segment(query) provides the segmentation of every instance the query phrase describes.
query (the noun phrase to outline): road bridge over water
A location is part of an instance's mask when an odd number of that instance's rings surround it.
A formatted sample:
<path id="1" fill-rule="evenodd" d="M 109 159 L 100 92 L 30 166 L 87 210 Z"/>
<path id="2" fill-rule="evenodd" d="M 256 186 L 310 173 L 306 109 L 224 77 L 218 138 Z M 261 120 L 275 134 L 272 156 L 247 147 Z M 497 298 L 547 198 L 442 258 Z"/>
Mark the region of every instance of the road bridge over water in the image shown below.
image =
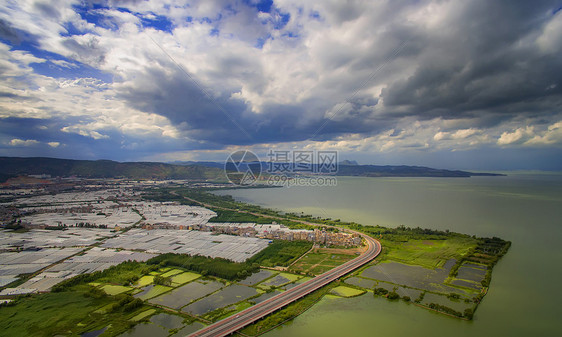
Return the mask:
<path id="1" fill-rule="evenodd" d="M 226 336 L 272 313 L 337 279 L 373 260 L 381 251 L 381 247 L 380 242 L 364 234 L 347 230 L 361 235 L 366 241 L 368 248 L 363 254 L 354 259 L 312 279 L 265 301 L 255 305 L 237 314 L 224 319 L 208 326 L 196 332 L 189 335 L 189 337 L 219 337 Z"/>

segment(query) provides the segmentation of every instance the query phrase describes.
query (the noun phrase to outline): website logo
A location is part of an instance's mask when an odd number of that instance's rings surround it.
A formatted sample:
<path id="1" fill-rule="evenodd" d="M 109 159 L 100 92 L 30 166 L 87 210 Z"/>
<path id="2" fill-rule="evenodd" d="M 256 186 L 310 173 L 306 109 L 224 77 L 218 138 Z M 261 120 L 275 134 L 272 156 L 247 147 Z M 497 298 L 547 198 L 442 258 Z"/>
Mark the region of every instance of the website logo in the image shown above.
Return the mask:
<path id="1" fill-rule="evenodd" d="M 231 153 L 225 162 L 225 173 L 228 180 L 232 183 L 239 186 L 247 186 L 251 185 L 261 177 L 261 163 L 256 154 L 248 150 L 242 150 Z"/>

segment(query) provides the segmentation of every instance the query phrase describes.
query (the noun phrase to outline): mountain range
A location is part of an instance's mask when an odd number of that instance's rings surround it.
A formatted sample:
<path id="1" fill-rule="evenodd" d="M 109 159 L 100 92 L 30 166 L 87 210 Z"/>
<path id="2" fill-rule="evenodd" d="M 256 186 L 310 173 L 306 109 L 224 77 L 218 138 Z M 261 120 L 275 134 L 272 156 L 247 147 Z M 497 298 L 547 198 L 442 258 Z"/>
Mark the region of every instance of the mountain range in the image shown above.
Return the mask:
<path id="1" fill-rule="evenodd" d="M 108 160 L 83 160 L 61 159 L 41 157 L 0 157 L 0 181 L 5 181 L 9 178 L 24 175 L 40 175 L 45 174 L 55 177 L 62 177 L 75 176 L 91 178 L 113 178 L 148 179 L 185 179 L 197 181 L 209 180 L 216 181 L 225 181 L 224 163 L 207 161 L 203 162 L 176 162 L 170 163 L 148 162 L 119 162 Z M 345 161 L 338 164 L 336 175 L 341 176 L 390 177 L 460 177 L 483 176 L 496 176 L 502 174 L 490 173 L 478 173 L 456 170 L 437 169 L 426 167 L 401 165 L 397 166 L 359 165 L 354 161 Z M 269 166 L 268 162 L 259 162 L 262 168 L 262 172 L 266 172 Z"/>
<path id="2" fill-rule="evenodd" d="M 184 179 L 201 181 L 204 180 L 225 181 L 226 178 L 222 169 L 197 165 L 176 165 L 154 162 L 119 162 L 108 160 L 78 160 L 37 157 L 24 158 L 18 157 L 0 157 L 0 178 L 4 181 L 11 177 L 23 175 L 40 175 L 45 174 L 55 177 L 62 177 L 75 176 L 91 178 L 118 178 L 120 177 L 134 179 Z"/>

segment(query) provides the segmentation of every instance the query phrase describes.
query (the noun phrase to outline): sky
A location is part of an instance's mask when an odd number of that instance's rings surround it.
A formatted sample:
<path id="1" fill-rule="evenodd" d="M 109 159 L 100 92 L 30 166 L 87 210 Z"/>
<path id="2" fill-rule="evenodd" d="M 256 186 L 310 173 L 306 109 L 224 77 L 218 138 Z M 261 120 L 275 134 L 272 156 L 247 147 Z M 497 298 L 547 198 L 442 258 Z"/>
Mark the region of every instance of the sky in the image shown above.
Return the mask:
<path id="1" fill-rule="evenodd" d="M 478 0 L 424 1 L 349 1 L 245 0 L 241 1 L 43 0 L 0 0 L 0 156 L 42 156 L 77 159 L 108 159 L 120 161 L 224 161 L 233 151 L 250 149 L 262 158 L 270 151 L 299 150 L 337 150 L 340 159 L 356 160 L 361 164 L 400 164 L 476 170 L 562 170 L 562 1 L 490 1 Z"/>

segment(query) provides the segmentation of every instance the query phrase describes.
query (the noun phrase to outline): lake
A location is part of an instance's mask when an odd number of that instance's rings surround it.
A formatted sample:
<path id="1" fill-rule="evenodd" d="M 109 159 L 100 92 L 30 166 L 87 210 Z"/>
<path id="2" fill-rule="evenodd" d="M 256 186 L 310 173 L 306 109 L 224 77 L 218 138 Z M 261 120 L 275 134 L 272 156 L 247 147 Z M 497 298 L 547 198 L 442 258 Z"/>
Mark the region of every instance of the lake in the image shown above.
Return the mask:
<path id="1" fill-rule="evenodd" d="M 453 231 L 486 237 L 497 236 L 513 242 L 510 250 L 494 268 L 490 290 L 478 308 L 473 321 L 468 322 L 452 318 L 402 302 L 391 302 L 381 298 L 374 298 L 370 293 L 350 299 L 326 297 L 312 308 L 287 325 L 269 332 L 264 336 L 370 336 L 378 333 L 387 336 L 421 335 L 444 336 L 474 336 L 493 335 L 516 336 L 558 336 L 561 328 L 559 321 L 562 310 L 560 306 L 562 273 L 562 173 L 510 173 L 505 177 L 440 178 L 384 178 L 338 177 L 337 187 L 300 187 L 253 189 L 220 191 L 216 194 L 230 194 L 238 200 L 287 212 L 295 212 L 371 225 L 422 227 Z"/>

